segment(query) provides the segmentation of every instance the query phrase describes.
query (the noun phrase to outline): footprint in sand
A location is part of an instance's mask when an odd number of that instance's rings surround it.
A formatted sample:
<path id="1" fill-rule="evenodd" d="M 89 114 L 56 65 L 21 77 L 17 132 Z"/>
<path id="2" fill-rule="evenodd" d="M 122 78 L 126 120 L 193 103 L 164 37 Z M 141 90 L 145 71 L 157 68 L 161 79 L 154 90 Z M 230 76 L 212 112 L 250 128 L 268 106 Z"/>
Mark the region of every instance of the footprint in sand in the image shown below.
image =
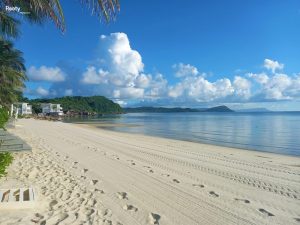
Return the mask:
<path id="1" fill-rule="evenodd" d="M 261 208 L 257 210 L 261 211 L 260 212 L 268 216 L 273 216 L 275 215 L 271 213 L 264 209 Z"/>
<path id="2" fill-rule="evenodd" d="M 153 173 L 155 172 L 151 169 L 146 171 L 150 172 L 148 173 Z"/>
<path id="3" fill-rule="evenodd" d="M 129 205 L 127 204 L 123 206 L 123 209 L 127 211 L 134 211 L 134 212 L 138 211 L 138 208 L 137 208 L 132 205 Z"/>
<path id="4" fill-rule="evenodd" d="M 88 170 L 89 169 L 84 168 L 82 171 L 82 173 L 86 173 Z"/>
<path id="5" fill-rule="evenodd" d="M 257 155 L 256 156 L 256 157 L 265 158 L 271 159 L 270 158 L 270 157 L 263 156 Z"/>
<path id="6" fill-rule="evenodd" d="M 49 204 L 49 207 L 52 208 L 54 207 L 52 206 L 55 206 L 58 202 L 56 200 L 52 200 Z"/>
<path id="7" fill-rule="evenodd" d="M 65 220 L 68 216 L 68 214 L 66 213 L 60 213 L 52 217 L 48 220 L 47 219 L 47 224 L 58 224 Z"/>
<path id="8" fill-rule="evenodd" d="M 214 197 L 219 197 L 219 195 L 213 191 L 210 191 L 209 194 Z"/>
<path id="9" fill-rule="evenodd" d="M 117 192 L 116 194 L 119 199 L 128 199 L 127 193 L 125 192 Z"/>
<path id="10" fill-rule="evenodd" d="M 241 201 L 248 204 L 249 202 L 250 204 L 250 201 L 246 199 L 240 199 L 236 198 L 233 200 L 240 201 Z"/>
<path id="11" fill-rule="evenodd" d="M 78 163 L 79 162 L 75 161 L 74 160 L 73 165 L 77 165 Z"/>
<path id="12" fill-rule="evenodd" d="M 142 167 L 150 169 L 152 167 L 148 166 L 144 166 Z"/>
<path id="13" fill-rule="evenodd" d="M 131 165 L 136 165 L 136 163 L 132 162 Z"/>
<path id="14" fill-rule="evenodd" d="M 112 215 L 112 211 L 110 209 L 106 209 L 100 212 L 102 216 L 111 217 Z"/>
<path id="15" fill-rule="evenodd" d="M 41 215 L 42 214 L 36 213 L 35 216 L 35 218 L 30 220 L 35 223 L 38 223 L 45 217 Z"/>
<path id="16" fill-rule="evenodd" d="M 91 179 L 90 184 L 95 185 L 98 183 L 98 180 L 92 180 Z"/>
<path id="17" fill-rule="evenodd" d="M 180 183 L 180 181 L 176 179 L 171 180 L 176 183 Z"/>
<path id="18" fill-rule="evenodd" d="M 105 190 L 98 189 L 94 189 L 93 192 L 98 192 L 102 194 L 106 193 L 103 191 Z"/>
<path id="19" fill-rule="evenodd" d="M 298 222 L 300 222 L 300 218 L 293 218 Z"/>
<path id="20" fill-rule="evenodd" d="M 204 185 L 200 184 L 192 184 L 192 186 L 197 187 L 204 188 Z"/>
<path id="21" fill-rule="evenodd" d="M 154 213 L 150 213 L 149 216 L 149 222 L 152 224 L 159 224 L 159 221 L 161 217 L 159 214 Z"/>
<path id="22" fill-rule="evenodd" d="M 44 217 L 44 216 L 38 213 L 35 213 L 35 217 L 43 219 Z"/>
<path id="23" fill-rule="evenodd" d="M 171 175 L 169 174 L 161 174 L 162 176 L 169 177 Z"/>

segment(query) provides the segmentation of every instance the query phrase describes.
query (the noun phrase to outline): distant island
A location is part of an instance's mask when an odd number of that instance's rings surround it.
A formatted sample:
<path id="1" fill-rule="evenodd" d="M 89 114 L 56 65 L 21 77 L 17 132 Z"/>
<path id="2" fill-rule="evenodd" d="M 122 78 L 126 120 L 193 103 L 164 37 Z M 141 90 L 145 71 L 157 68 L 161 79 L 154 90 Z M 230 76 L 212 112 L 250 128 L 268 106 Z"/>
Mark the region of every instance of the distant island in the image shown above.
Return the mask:
<path id="1" fill-rule="evenodd" d="M 231 109 L 224 105 L 221 106 L 213 107 L 205 109 L 199 110 L 201 112 L 233 112 L 235 111 Z"/>
<path id="2" fill-rule="evenodd" d="M 141 107 L 123 108 L 118 104 L 107 98 L 103 96 L 93 96 L 89 97 L 77 96 L 68 96 L 64 97 L 47 99 L 46 98 L 38 99 L 29 99 L 25 98 L 21 101 L 27 102 L 32 105 L 33 112 L 37 114 L 42 112 L 41 104 L 44 103 L 60 104 L 65 114 L 74 115 L 83 115 L 106 114 L 134 113 L 156 113 L 191 112 L 233 112 L 235 111 L 224 105 L 208 108 L 203 108 L 199 109 L 193 108 L 186 108 L 176 107 L 172 108 L 164 107 Z"/>
<path id="3" fill-rule="evenodd" d="M 222 105 L 223 106 L 219 106 L 210 108 L 200 109 L 186 108 L 174 107 L 176 108 L 157 107 L 141 107 L 129 108 L 125 108 L 123 109 L 125 113 L 162 113 L 181 112 L 235 112 L 226 106 Z"/>
<path id="4" fill-rule="evenodd" d="M 69 114 L 79 114 L 83 115 L 98 114 L 116 114 L 123 113 L 123 110 L 120 105 L 110 100 L 103 96 L 93 96 L 89 97 L 75 96 L 69 96 L 65 97 L 48 99 L 31 99 L 33 100 L 26 99 L 27 102 L 31 104 L 33 109 L 34 113 L 38 113 L 42 112 L 41 103 L 48 103 L 59 104 L 63 107 L 63 112 Z"/>

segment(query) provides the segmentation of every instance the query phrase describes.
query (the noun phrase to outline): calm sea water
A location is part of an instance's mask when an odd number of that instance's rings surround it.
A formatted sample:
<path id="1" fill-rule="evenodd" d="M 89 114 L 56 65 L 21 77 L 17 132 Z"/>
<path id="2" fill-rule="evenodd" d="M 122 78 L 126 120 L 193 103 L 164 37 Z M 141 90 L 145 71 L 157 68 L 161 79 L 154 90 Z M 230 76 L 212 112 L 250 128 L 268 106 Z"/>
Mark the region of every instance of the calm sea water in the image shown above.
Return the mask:
<path id="1" fill-rule="evenodd" d="M 68 119 L 64 122 L 103 123 L 127 124 L 131 126 L 121 126 L 105 127 L 105 129 L 110 129 L 116 131 L 135 133 L 190 141 L 224 146 L 283 154 L 300 156 L 300 112 L 282 112 L 278 113 L 273 112 L 271 113 L 132 113 L 114 116 L 92 117 L 84 117 Z"/>

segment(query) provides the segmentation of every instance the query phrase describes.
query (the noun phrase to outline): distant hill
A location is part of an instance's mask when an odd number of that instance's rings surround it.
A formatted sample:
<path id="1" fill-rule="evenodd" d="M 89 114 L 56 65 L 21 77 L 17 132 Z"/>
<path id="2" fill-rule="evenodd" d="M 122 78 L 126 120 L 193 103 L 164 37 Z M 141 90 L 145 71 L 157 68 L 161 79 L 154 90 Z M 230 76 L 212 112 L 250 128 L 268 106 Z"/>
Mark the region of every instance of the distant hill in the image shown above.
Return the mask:
<path id="1" fill-rule="evenodd" d="M 223 106 L 219 106 L 206 109 L 201 110 L 200 112 L 235 112 L 226 106 L 222 105 Z"/>
<path id="2" fill-rule="evenodd" d="M 238 112 L 272 112 L 272 111 L 265 108 L 249 108 L 251 109 L 247 109 L 235 110 Z"/>
<path id="3" fill-rule="evenodd" d="M 162 113 L 181 112 L 235 112 L 229 108 L 225 106 L 216 106 L 218 107 L 214 107 L 205 109 L 201 109 L 183 108 L 178 107 L 174 108 L 158 107 L 145 107 L 127 108 L 123 108 L 124 112 L 129 113 Z"/>
<path id="4" fill-rule="evenodd" d="M 64 112 L 68 111 L 72 111 L 78 113 L 122 113 L 123 111 L 119 104 L 113 102 L 105 97 L 101 96 L 81 97 L 83 96 L 69 96 L 65 97 L 48 99 L 37 99 L 29 100 L 28 102 L 33 105 L 33 110 L 37 113 L 42 110 L 40 108 L 40 103 L 48 103 L 61 104 L 62 107 Z"/>

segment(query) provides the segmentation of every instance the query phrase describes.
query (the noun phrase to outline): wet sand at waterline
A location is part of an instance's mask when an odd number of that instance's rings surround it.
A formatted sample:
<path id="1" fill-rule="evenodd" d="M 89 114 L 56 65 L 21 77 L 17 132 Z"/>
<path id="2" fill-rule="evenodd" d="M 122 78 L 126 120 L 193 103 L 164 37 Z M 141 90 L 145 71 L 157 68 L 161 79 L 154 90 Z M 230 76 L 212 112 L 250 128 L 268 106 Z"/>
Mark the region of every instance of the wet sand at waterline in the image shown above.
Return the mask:
<path id="1" fill-rule="evenodd" d="M 7 178 L 0 179 L 0 188 L 15 186 L 32 186 L 36 189 L 38 196 L 35 208 L 27 210 L 0 210 L 0 224 L 102 224 L 131 225 L 154 224 L 168 225 L 221 224 L 299 224 L 300 218 L 300 158 L 275 154 L 244 150 L 140 135 L 116 132 L 94 128 L 84 125 L 26 119 L 22 119 L 17 122 L 17 128 L 9 130 L 32 146 L 32 152 L 14 153 L 15 160 L 9 168 Z"/>

